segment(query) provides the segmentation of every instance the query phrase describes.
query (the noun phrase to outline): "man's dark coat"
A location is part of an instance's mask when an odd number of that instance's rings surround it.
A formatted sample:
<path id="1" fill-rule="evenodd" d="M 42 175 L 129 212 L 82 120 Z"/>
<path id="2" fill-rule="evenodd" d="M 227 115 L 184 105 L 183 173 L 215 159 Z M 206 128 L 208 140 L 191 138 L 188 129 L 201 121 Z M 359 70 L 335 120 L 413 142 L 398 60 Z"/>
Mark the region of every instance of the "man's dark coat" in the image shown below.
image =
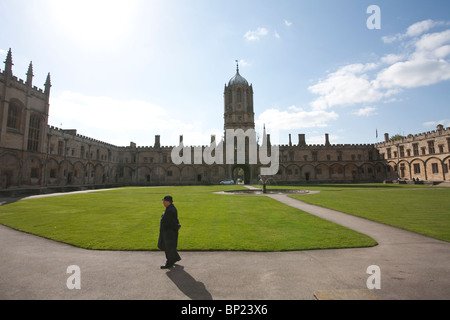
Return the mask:
<path id="1" fill-rule="evenodd" d="M 170 204 L 166 209 L 161 218 L 160 225 L 160 231 L 158 243 L 158 248 L 166 252 L 167 263 L 172 264 L 182 259 L 178 256 L 177 247 L 178 236 L 179 222 L 177 212 L 177 210 L 173 204 Z"/>

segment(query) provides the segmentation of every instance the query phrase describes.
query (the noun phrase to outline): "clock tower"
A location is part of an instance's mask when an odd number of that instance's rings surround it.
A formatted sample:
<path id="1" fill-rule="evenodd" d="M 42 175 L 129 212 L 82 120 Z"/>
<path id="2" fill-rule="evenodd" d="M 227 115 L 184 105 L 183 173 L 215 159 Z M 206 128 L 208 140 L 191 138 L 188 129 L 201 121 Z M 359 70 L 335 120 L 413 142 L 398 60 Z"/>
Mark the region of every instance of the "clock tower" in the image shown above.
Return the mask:
<path id="1" fill-rule="evenodd" d="M 253 89 L 251 84 L 249 85 L 246 79 L 239 74 L 239 67 L 237 63 L 236 73 L 234 77 L 229 80 L 228 85 L 225 85 L 224 96 L 224 129 L 242 129 L 245 131 L 249 129 L 255 129 L 253 101 Z"/>

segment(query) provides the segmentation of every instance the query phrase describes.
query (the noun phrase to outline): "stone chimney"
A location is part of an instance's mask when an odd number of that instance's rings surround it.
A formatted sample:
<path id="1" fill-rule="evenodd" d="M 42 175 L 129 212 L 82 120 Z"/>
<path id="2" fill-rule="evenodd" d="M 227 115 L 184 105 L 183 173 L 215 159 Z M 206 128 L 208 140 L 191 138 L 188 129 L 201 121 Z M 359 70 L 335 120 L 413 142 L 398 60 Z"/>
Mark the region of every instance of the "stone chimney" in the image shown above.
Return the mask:
<path id="1" fill-rule="evenodd" d="M 327 132 L 325 135 L 325 144 L 326 146 L 330 146 L 329 138 L 329 134 Z"/>
<path id="2" fill-rule="evenodd" d="M 154 147 L 156 148 L 160 148 L 161 147 L 160 144 L 160 135 L 155 135 L 155 143 Z"/>
<path id="3" fill-rule="evenodd" d="M 306 144 L 305 138 L 305 134 L 298 134 L 298 146 L 305 146 Z"/>

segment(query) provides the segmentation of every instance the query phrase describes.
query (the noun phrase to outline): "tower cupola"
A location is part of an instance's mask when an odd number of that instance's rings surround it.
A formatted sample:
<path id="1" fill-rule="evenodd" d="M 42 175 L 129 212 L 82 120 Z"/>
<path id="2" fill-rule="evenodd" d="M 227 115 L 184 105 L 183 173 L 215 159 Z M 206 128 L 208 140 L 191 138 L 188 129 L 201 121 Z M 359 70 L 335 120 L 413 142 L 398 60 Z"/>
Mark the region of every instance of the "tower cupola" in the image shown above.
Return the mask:
<path id="1" fill-rule="evenodd" d="M 237 85 L 247 85 L 248 87 L 248 83 L 246 79 L 239 74 L 239 66 L 237 63 L 236 75 L 232 78 L 230 80 L 228 84 L 228 86 Z"/>

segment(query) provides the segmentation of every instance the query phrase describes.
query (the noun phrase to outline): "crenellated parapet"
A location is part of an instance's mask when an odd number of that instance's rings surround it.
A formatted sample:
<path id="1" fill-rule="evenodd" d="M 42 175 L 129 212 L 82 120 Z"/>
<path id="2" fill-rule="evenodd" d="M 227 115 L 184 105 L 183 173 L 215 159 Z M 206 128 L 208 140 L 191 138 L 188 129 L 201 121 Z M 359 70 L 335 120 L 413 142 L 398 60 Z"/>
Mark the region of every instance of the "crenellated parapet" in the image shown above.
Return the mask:
<path id="1" fill-rule="evenodd" d="M 394 140 L 389 139 L 389 134 L 385 133 L 385 141 L 376 143 L 376 147 L 384 147 L 395 146 L 401 144 L 417 142 L 425 140 L 430 139 L 440 138 L 446 136 L 450 136 L 450 127 L 445 128 L 440 123 L 435 130 L 425 132 L 416 134 L 410 134 L 404 137 L 400 137 Z"/>

